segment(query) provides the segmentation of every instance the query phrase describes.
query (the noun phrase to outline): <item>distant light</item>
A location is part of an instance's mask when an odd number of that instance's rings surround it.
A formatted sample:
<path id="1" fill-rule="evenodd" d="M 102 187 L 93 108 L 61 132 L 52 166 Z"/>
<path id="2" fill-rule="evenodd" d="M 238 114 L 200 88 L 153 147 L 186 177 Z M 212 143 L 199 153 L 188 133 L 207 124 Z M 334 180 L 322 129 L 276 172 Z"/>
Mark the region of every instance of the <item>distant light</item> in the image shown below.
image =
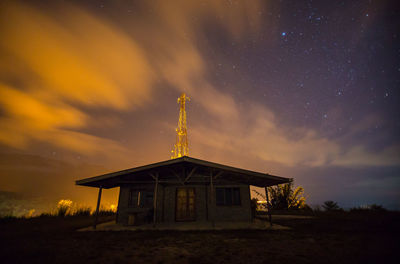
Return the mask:
<path id="1" fill-rule="evenodd" d="M 368 17 L 369 15 L 367 12 L 366 16 Z"/>
<path id="2" fill-rule="evenodd" d="M 281 34 L 282 36 L 286 36 L 286 32 L 282 32 Z"/>

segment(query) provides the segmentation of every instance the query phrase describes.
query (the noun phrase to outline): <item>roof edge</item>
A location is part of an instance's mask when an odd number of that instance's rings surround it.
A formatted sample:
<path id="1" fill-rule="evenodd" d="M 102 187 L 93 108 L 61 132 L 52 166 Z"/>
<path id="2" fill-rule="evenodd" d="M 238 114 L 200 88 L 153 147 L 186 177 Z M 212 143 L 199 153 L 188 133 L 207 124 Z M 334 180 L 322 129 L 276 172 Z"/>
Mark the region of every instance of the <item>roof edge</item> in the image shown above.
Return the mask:
<path id="1" fill-rule="evenodd" d="M 184 156 L 179 158 L 153 163 L 128 169 L 118 171 L 78 180 L 74 181 L 76 185 L 87 186 L 92 186 L 89 184 L 99 181 L 105 180 L 129 173 L 133 173 L 142 171 L 146 170 L 150 170 L 157 167 L 170 165 L 182 162 L 188 162 L 199 165 L 204 166 L 209 166 L 213 167 L 217 169 L 229 171 L 233 173 L 244 174 L 252 176 L 267 178 L 284 182 L 292 182 L 294 178 L 287 178 L 279 176 L 272 175 L 267 173 L 263 173 L 240 168 L 222 164 L 194 158 L 188 156 Z"/>

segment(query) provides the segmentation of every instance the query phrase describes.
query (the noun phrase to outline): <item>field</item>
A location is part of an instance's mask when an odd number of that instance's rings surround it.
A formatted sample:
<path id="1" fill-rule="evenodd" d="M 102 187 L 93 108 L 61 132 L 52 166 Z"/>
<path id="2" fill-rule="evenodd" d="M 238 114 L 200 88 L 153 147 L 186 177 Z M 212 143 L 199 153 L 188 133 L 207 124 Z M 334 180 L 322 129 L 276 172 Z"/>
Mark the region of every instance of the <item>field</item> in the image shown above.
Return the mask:
<path id="1" fill-rule="evenodd" d="M 47 217 L 24 219 L 0 219 L 0 249 L 1 263 L 195 263 L 387 263 L 397 263 L 396 259 L 400 251 L 399 232 L 400 214 L 393 212 L 383 212 L 381 213 L 322 213 L 312 218 L 300 219 L 275 217 L 275 222 L 293 228 L 287 231 L 279 230 L 254 231 L 256 230 L 191 232 L 166 231 L 136 232 L 129 231 L 111 232 L 75 232 L 77 228 L 89 226 L 93 220 L 90 216 L 72 217 Z M 108 221 L 111 216 L 102 216 L 101 221 Z"/>

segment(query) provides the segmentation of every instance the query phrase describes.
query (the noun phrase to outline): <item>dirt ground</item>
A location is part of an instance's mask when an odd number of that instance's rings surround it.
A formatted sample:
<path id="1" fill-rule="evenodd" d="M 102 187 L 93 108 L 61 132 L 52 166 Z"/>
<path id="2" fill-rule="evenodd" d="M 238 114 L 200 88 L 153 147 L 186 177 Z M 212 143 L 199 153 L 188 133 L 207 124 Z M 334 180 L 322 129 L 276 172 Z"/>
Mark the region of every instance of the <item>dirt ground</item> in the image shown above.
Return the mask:
<path id="1" fill-rule="evenodd" d="M 387 263 L 397 263 L 396 259 L 400 248 L 399 233 L 400 213 L 386 213 L 372 213 L 352 214 L 348 213 L 324 214 L 310 218 L 275 217 L 275 222 L 292 228 L 288 230 L 248 230 L 226 231 L 119 231 L 76 232 L 76 229 L 92 224 L 92 219 L 85 217 L 72 217 L 60 218 L 56 217 L 23 219 L 0 219 L 0 263 L 195 263 Z M 110 221 L 105 216 L 101 221 Z"/>

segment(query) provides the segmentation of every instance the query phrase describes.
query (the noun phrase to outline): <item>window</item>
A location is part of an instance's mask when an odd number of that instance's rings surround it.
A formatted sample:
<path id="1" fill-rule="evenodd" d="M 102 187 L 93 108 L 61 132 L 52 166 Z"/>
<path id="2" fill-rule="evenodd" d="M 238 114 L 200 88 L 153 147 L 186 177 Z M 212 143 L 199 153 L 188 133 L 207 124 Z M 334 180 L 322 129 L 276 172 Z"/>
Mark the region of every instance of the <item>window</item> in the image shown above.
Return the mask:
<path id="1" fill-rule="evenodd" d="M 240 195 L 240 188 L 216 188 L 216 204 L 219 205 L 239 205 L 241 204 Z"/>
<path id="2" fill-rule="evenodd" d="M 145 208 L 149 208 L 153 206 L 153 194 L 152 192 L 140 191 L 131 189 L 129 193 L 129 197 L 128 204 L 129 207 Z"/>
<path id="3" fill-rule="evenodd" d="M 129 194 L 129 198 L 128 205 L 130 207 L 139 207 L 140 205 L 140 191 L 134 190 L 130 190 Z"/>

